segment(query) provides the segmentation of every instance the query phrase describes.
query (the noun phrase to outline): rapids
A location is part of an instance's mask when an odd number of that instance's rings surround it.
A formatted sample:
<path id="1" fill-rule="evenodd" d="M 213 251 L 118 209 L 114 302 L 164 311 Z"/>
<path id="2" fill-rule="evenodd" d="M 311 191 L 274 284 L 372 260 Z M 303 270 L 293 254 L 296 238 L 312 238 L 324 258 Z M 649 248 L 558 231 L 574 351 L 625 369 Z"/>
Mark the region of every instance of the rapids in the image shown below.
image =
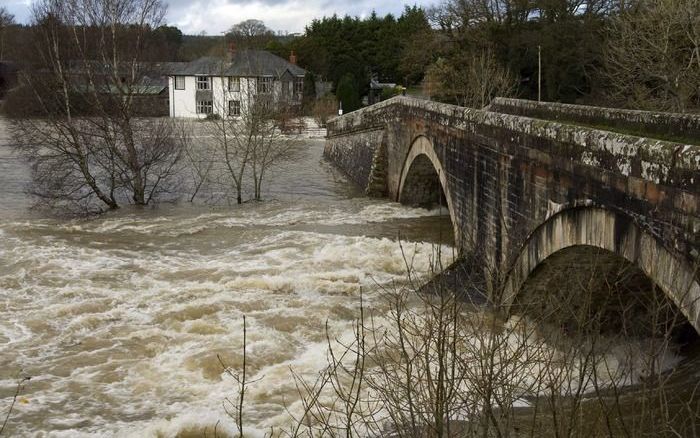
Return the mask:
<path id="1" fill-rule="evenodd" d="M 243 315 L 247 321 L 247 353 L 249 380 L 258 382 L 248 388 L 245 411 L 247 436 L 264 436 L 270 427 L 283 428 L 289 424 L 289 411 L 299 412 L 298 396 L 291 370 L 311 381 L 326 364 L 326 322 L 333 338 L 351 339 L 363 291 L 364 304 L 380 318 L 387 313 L 380 289 L 406 281 L 407 260 L 417 274 L 426 279 L 438 252 L 447 263 L 453 256 L 452 227 L 446 211 L 411 208 L 383 200 L 367 199 L 322 159 L 323 140 L 309 138 L 305 156 L 282 171 L 276 171 L 262 202 L 235 206 L 195 204 L 162 204 L 155 208 L 127 208 L 92 219 L 59 219 L 30 208 L 33 201 L 27 193 L 31 174 L 23 160 L 15 155 L 3 121 L 0 117 L 0 413 L 3 421 L 19 376 L 32 376 L 17 401 L 4 436 L 94 437 L 99 436 L 138 437 L 201 436 L 205 429 L 211 437 L 216 423 L 219 431 L 235 435 L 235 424 L 223 407 L 224 399 L 234 396 L 235 383 L 225 375 L 217 356 L 234 368 L 241 366 Z M 683 363 L 674 387 L 692 389 L 699 377 L 698 352 Z M 682 357 L 670 355 L 667 367 L 677 366 Z M 628 345 L 618 357 L 627 358 Z"/>
<path id="2" fill-rule="evenodd" d="M 297 398 L 290 370 L 312 377 L 325 363 L 325 321 L 338 336 L 350 331 L 359 305 L 359 289 L 364 287 L 370 307 L 376 287 L 404 279 L 405 263 L 397 235 L 403 234 L 403 249 L 418 270 L 427 270 L 436 242 L 450 252 L 451 224 L 440 212 L 409 208 L 394 203 L 365 199 L 321 159 L 323 141 L 309 140 L 306 158 L 276 176 L 266 196 L 271 201 L 240 206 L 163 205 L 155 209 L 126 209 L 91 220 L 49 218 L 29 208 L 31 201 L 25 193 L 30 171 L 9 146 L 9 136 L 0 130 L 0 412 L 6 412 L 19 374 L 33 377 L 17 401 L 6 436 L 173 436 L 181 432 L 212 427 L 220 420 L 219 430 L 235 430 L 221 404 L 234 390 L 233 382 L 224 378 L 217 354 L 231 366 L 240 365 L 242 344 L 242 315 L 247 315 L 249 371 L 254 378 L 265 377 L 250 389 L 246 414 L 252 431 L 286 424 L 286 407 Z"/>

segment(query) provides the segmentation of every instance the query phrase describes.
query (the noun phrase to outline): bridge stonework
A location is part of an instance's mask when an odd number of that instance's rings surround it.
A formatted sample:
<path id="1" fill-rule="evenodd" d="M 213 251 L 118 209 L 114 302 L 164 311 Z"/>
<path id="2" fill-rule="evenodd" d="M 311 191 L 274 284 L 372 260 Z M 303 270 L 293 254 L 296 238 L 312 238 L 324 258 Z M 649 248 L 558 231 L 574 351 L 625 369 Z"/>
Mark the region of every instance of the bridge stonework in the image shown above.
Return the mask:
<path id="1" fill-rule="evenodd" d="M 488 270 L 503 273 L 491 298 L 510 303 L 531 274 L 549 257 L 567 248 L 594 247 L 619 255 L 642 270 L 679 306 L 696 330 L 700 329 L 700 290 L 698 268 L 700 261 L 700 146 L 632 136 L 563 122 L 525 117 L 526 105 L 513 109 L 519 102 L 511 100 L 497 101 L 494 110 L 478 110 L 402 97 L 398 97 L 329 121 L 325 154 L 371 195 L 388 196 L 391 200 L 413 203 L 425 201 L 433 185 L 441 186 L 455 231 L 455 240 L 460 252 L 481 258 Z M 624 122 L 625 133 L 638 121 L 641 127 L 656 123 L 658 131 L 678 116 L 623 112 L 615 116 Z M 700 117 L 682 117 L 669 134 L 693 136 L 700 125 Z M 577 111 L 598 117 L 600 109 L 580 107 Z M 540 105 L 539 112 L 554 111 L 556 104 L 549 109 Z"/>

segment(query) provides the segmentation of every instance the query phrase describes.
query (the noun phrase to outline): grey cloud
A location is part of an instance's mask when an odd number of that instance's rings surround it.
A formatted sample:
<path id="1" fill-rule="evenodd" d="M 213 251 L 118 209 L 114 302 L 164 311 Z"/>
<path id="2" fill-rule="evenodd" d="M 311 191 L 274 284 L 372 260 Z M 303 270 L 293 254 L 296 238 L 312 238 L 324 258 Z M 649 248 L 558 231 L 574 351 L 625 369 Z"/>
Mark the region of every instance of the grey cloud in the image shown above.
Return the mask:
<path id="1" fill-rule="evenodd" d="M 333 15 L 367 16 L 374 10 L 381 15 L 389 13 L 400 14 L 406 4 L 411 5 L 416 4 L 426 6 L 439 0 L 388 0 L 384 1 L 370 0 L 260 0 L 253 1 L 238 0 L 167 0 L 168 12 L 166 19 L 169 24 L 177 26 L 186 33 L 198 33 L 203 30 L 212 36 L 224 31 L 234 24 L 246 19 L 255 18 L 264 21 L 268 26 L 277 31 L 299 32 L 315 18 Z M 30 9 L 25 0 L 0 0 L 16 18 L 20 22 L 28 22 L 30 18 Z"/>
<path id="2" fill-rule="evenodd" d="M 387 1 L 365 0 L 260 0 L 256 1 L 224 0 L 216 1 L 170 0 L 168 21 L 178 25 L 187 33 L 196 33 L 203 30 L 210 34 L 221 32 L 235 23 L 251 18 L 260 19 L 275 30 L 302 31 L 305 25 L 315 18 L 333 15 L 367 16 L 374 10 L 381 15 L 389 13 L 399 15 L 405 6 L 415 4 L 426 6 L 438 0 L 391 0 Z M 227 15 L 234 21 L 223 24 L 223 15 Z"/>

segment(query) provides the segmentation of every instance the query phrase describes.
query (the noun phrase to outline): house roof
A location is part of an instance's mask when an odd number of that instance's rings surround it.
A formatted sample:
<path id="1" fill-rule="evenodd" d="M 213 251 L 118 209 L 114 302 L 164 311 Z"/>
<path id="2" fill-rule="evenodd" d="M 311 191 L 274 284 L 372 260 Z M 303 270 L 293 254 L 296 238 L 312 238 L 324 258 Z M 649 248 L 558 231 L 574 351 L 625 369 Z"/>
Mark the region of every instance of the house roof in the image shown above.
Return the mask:
<path id="1" fill-rule="evenodd" d="M 100 93 L 110 94 L 114 94 L 116 95 L 126 91 L 126 89 L 122 90 L 117 86 L 112 84 L 95 86 L 84 84 L 79 84 L 74 87 L 80 92 L 92 92 L 96 90 Z M 135 84 L 129 91 L 134 95 L 158 95 L 164 92 L 168 87 L 164 85 L 153 85 Z"/>
<path id="2" fill-rule="evenodd" d="M 140 62 L 136 65 L 137 69 L 136 82 L 141 90 L 149 90 L 149 93 L 157 94 L 161 92 L 149 87 L 160 87 L 164 89 L 168 86 L 168 81 L 167 77 L 172 70 L 184 67 L 189 63 L 183 62 Z M 69 62 L 70 72 L 75 75 L 84 75 L 90 72 L 94 74 L 103 75 L 111 73 L 114 69 L 111 64 L 104 64 L 103 62 L 94 60 L 74 60 Z M 118 74 L 123 76 L 130 77 L 133 65 L 129 62 L 122 62 L 118 64 Z M 86 78 L 82 79 L 87 82 Z"/>
<path id="3" fill-rule="evenodd" d="M 231 60 L 218 57 L 203 57 L 188 63 L 170 66 L 168 74 L 188 76 L 197 75 L 234 76 L 266 76 L 281 77 L 287 70 L 294 76 L 304 76 L 306 71 L 282 58 L 266 51 L 256 50 L 244 50 L 235 53 Z"/>
<path id="4" fill-rule="evenodd" d="M 186 67 L 188 64 L 188 62 L 155 62 L 145 65 L 144 69 L 147 75 L 151 77 L 158 77 L 167 76 L 172 73 L 169 72 Z"/>

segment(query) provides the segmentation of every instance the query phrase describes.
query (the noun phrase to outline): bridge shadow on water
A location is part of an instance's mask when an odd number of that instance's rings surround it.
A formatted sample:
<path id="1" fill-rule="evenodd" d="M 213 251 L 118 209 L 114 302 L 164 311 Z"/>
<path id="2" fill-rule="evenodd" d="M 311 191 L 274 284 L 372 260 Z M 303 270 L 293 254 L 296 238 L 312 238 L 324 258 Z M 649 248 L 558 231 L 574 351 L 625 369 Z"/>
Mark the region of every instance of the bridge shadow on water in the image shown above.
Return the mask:
<path id="1" fill-rule="evenodd" d="M 528 406 L 518 406 L 502 416 L 510 418 L 512 436 L 562 436 L 562 430 L 569 430 L 571 436 L 697 436 L 700 380 L 700 337 L 685 316 L 666 294 L 640 269 L 616 254 L 595 247 L 577 246 L 553 254 L 530 275 L 511 306 L 500 306 L 489 299 L 489 289 L 494 287 L 481 274 L 485 263 L 479 257 L 463 257 L 435 276 L 418 291 L 424 294 L 456 294 L 463 303 L 467 312 L 486 312 L 501 321 L 498 325 L 508 331 L 508 321 L 525 319 L 536 326 L 536 337 L 561 353 L 561 362 L 571 360 L 572 369 L 588 369 L 592 374 L 574 383 L 588 388 L 581 391 L 569 389 L 564 394 L 551 392 L 545 387 L 540 395 L 527 397 L 522 401 Z M 554 379 L 571 378 L 571 369 Z M 612 382 L 598 382 L 611 374 L 615 376 Z M 545 372 L 549 378 L 560 371 Z M 576 419 L 565 417 L 576 411 Z M 494 410 L 499 416 L 500 407 Z"/>
<path id="2" fill-rule="evenodd" d="M 518 320 L 526 320 L 542 350 L 558 352 L 543 372 L 555 382 L 545 384 L 514 419 L 502 411 L 485 423 L 510 422 L 511 432 L 501 436 L 697 436 L 700 432 L 700 385 L 699 381 L 700 281 L 698 274 L 697 212 L 700 201 L 698 162 L 700 151 L 695 145 L 654 140 L 673 127 L 681 140 L 698 132 L 698 117 L 497 99 L 486 111 L 402 98 L 397 98 L 330 121 L 325 154 L 368 193 L 416 206 L 445 206 L 449 212 L 460 259 L 450 266 L 436 266 L 433 279 L 420 288 L 422 301 L 449 291 L 471 306 L 465 308 L 499 322 L 495 330 L 506 331 Z M 594 375 L 563 385 L 558 353 L 572 352 L 576 359 L 563 374 L 584 376 L 580 369 L 592 370 Z M 509 356 L 509 340 L 501 337 L 506 350 L 484 368 L 487 375 Z M 623 375 L 604 385 L 596 378 L 601 366 L 603 374 L 620 369 Z M 638 127 L 656 133 L 654 138 L 636 137 Z M 487 396 L 500 390 L 489 383 Z M 601 125 L 594 121 L 602 117 L 608 122 Z M 510 409 L 508 402 L 498 409 Z"/>
<path id="3" fill-rule="evenodd" d="M 633 436 L 695 436 L 698 424 L 698 380 L 700 368 L 700 337 L 686 317 L 662 289 L 639 268 L 616 254 L 595 247 L 577 246 L 556 252 L 530 274 L 509 311 L 511 315 L 519 315 L 535 322 L 540 328 L 539 335 L 560 351 L 570 351 L 571 345 L 577 344 L 576 350 L 590 356 L 593 362 L 604 356 L 612 357 L 601 362 L 606 367 L 619 367 L 617 371 L 632 376 L 623 384 L 609 384 L 597 386 L 580 401 L 573 397 L 564 401 L 573 407 L 578 403 L 581 420 L 576 426 L 576 435 L 597 436 L 608 434 L 621 437 L 634 430 Z M 546 397 L 530 400 L 533 407 L 520 409 L 518 416 L 522 428 L 533 427 L 533 410 L 550 403 Z M 538 422 L 555 421 L 549 414 Z M 551 436 L 556 436 L 552 427 Z"/>
<path id="4" fill-rule="evenodd" d="M 506 277 L 497 271 L 485 274 L 486 260 L 475 251 L 465 252 L 450 266 L 435 265 L 432 280 L 419 288 L 418 293 L 427 295 L 454 294 L 469 310 L 490 312 L 505 325 L 512 318 L 525 318 L 537 326 L 537 335 L 551 347 L 563 352 L 577 351 L 586 360 L 599 361 L 602 356 L 615 358 L 602 360 L 606 367 L 616 366 L 620 376 L 627 373 L 625 378 L 615 383 L 577 383 L 592 387 L 575 394 L 557 394 L 559 412 L 551 406 L 553 394 L 529 398 L 526 406 L 513 408 L 512 429 L 513 436 L 558 436 L 569 427 L 573 436 L 683 436 L 697 429 L 700 368 L 700 336 L 677 305 L 642 269 L 615 253 L 595 246 L 576 245 L 554 252 L 530 273 L 511 303 L 504 305 L 494 298 L 501 296 Z M 447 202 L 439 176 L 433 164 L 424 154 L 412 161 L 399 197 L 401 203 L 428 208 L 446 208 Z M 567 409 L 577 412 L 578 420 L 555 418 Z M 596 381 L 599 365 L 596 361 L 591 379 Z"/>

